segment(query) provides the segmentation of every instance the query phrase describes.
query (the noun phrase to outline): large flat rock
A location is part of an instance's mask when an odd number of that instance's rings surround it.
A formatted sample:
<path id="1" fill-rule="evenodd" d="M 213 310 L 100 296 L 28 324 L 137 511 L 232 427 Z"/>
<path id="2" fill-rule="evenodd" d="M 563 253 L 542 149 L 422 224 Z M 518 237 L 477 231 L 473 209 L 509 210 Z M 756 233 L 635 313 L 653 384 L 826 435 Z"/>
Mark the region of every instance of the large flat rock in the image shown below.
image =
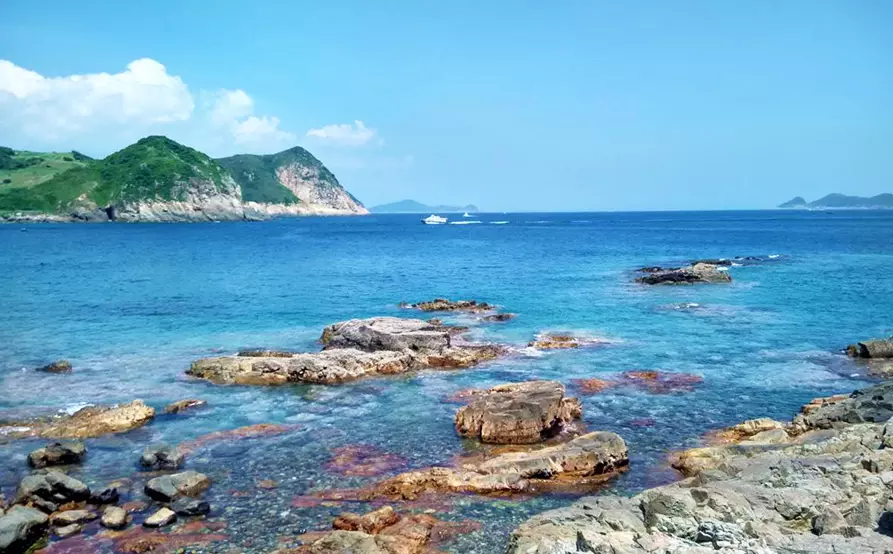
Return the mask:
<path id="1" fill-rule="evenodd" d="M 565 396 L 565 387 L 557 381 L 532 381 L 497 386 L 475 395 L 472 402 L 458 410 L 455 417 L 455 426 L 458 434 L 465 437 L 477 438 L 486 443 L 501 444 L 530 444 L 539 442 L 560 432 L 563 428 L 582 416 L 582 407 L 578 399 Z"/>

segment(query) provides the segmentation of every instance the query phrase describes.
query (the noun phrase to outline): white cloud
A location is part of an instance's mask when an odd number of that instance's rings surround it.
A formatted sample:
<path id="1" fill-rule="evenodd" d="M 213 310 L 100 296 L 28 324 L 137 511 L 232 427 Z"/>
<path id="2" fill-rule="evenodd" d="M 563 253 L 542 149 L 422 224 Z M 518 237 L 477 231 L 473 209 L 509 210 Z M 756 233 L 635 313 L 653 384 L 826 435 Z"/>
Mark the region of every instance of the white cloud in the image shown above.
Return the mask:
<path id="1" fill-rule="evenodd" d="M 188 120 L 194 110 L 194 102 L 187 86 L 179 77 L 170 75 L 162 64 L 147 58 L 132 61 L 124 71 L 115 74 L 101 73 L 74 75 L 62 77 L 46 77 L 18 66 L 8 60 L 0 60 L 0 115 L 4 126 L 13 128 L 30 137 L 41 139 L 53 139 L 74 136 L 86 130 L 117 125 L 149 126 Z"/>
<path id="2" fill-rule="evenodd" d="M 124 71 L 112 74 L 106 73 L 76 74 L 59 77 L 48 77 L 0 58 L 0 143 L 14 147 L 38 149 L 73 148 L 102 156 L 148 134 L 167 134 L 198 149 L 221 155 L 247 151 L 267 153 L 297 144 L 296 135 L 280 128 L 279 117 L 255 114 L 254 99 L 242 89 L 201 92 L 196 97 L 181 77 L 169 74 L 164 65 L 148 57 L 130 62 Z"/>
<path id="3" fill-rule="evenodd" d="M 254 101 L 243 89 L 232 90 L 222 89 L 213 94 L 207 106 L 210 121 L 215 128 L 225 131 L 236 144 L 261 152 L 268 152 L 295 145 L 296 137 L 293 133 L 280 129 L 280 119 L 272 116 L 254 116 Z"/>
<path id="4" fill-rule="evenodd" d="M 366 145 L 375 140 L 378 135 L 377 130 L 367 127 L 361 120 L 356 120 L 351 124 L 334 124 L 312 129 L 310 129 L 305 135 L 312 138 L 339 146 L 348 146 L 353 147 Z M 381 139 L 377 142 L 381 145 Z"/>

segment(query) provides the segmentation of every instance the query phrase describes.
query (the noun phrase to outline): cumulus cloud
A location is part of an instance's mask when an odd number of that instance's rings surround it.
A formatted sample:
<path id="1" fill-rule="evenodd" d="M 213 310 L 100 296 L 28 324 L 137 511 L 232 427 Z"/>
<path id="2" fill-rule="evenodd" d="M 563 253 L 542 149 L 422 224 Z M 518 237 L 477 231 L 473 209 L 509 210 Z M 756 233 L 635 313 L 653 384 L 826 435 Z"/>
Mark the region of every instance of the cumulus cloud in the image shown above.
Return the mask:
<path id="1" fill-rule="evenodd" d="M 226 131 L 236 144 L 261 151 L 267 151 L 294 145 L 297 137 L 292 133 L 281 129 L 279 118 L 271 116 L 254 116 L 254 103 L 252 99 L 245 91 L 240 89 L 232 90 L 223 89 L 212 94 L 207 106 L 210 121 L 215 128 Z"/>
<path id="2" fill-rule="evenodd" d="M 355 147 L 369 144 L 376 140 L 378 136 L 377 130 L 367 127 L 361 120 L 356 120 L 351 124 L 334 124 L 308 130 L 305 136 L 324 142 L 339 146 Z M 381 144 L 381 139 L 378 139 L 378 143 Z"/>
<path id="3" fill-rule="evenodd" d="M 155 60 L 144 58 L 129 63 L 120 73 L 95 73 L 48 77 L 5 60 L 0 60 L 0 144 L 39 149 L 60 147 L 73 148 L 99 154 L 108 152 L 148 134 L 168 134 L 197 148 L 218 154 L 229 154 L 239 151 L 267 152 L 296 144 L 296 135 L 282 129 L 279 117 L 255 114 L 254 99 L 242 89 L 192 93 L 181 77 L 170 74 L 165 66 Z"/>
<path id="4" fill-rule="evenodd" d="M 193 98 L 187 86 L 179 77 L 168 74 L 165 66 L 151 59 L 144 58 L 133 61 L 120 74 L 99 73 L 53 77 L 46 77 L 5 60 L 0 60 L 0 114 L 7 127 L 14 127 L 29 136 L 42 139 L 63 138 L 94 128 L 112 125 L 127 125 L 148 126 L 188 120 L 194 109 Z"/>

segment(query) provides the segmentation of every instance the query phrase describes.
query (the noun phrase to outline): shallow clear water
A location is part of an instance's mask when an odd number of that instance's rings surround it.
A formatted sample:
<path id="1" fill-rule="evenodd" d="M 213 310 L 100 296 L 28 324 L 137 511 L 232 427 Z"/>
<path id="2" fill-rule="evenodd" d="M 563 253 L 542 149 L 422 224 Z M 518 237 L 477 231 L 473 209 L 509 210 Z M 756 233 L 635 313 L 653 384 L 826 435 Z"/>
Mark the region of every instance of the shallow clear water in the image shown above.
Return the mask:
<path id="1" fill-rule="evenodd" d="M 370 484 L 377 478 L 345 477 L 326 467 L 334 447 L 369 444 L 404 458 L 407 468 L 446 463 L 473 445 L 459 441 L 451 425 L 455 407 L 444 398 L 460 389 L 535 378 L 558 379 L 605 377 L 628 369 L 658 369 L 702 375 L 705 381 L 692 392 L 662 395 L 621 388 L 582 398 L 588 428 L 616 431 L 630 444 L 632 469 L 609 486 L 625 495 L 675 478 L 665 464 L 668 451 L 695 444 L 704 431 L 761 415 L 787 419 L 808 399 L 861 387 L 860 368 L 837 352 L 856 339 L 893 334 L 893 212 L 776 212 L 597 214 L 488 214 L 481 219 L 509 224 L 423 226 L 415 215 L 292 219 L 264 223 L 0 226 L 0 418 L 141 398 L 157 408 L 184 397 L 207 399 L 208 407 L 175 416 L 160 416 L 147 427 L 124 435 L 88 440 L 89 460 L 72 473 L 93 485 L 128 476 L 142 482 L 136 463 L 141 449 L 151 441 L 183 442 L 214 432 L 260 423 L 293 424 L 286 432 L 268 437 L 210 443 L 190 456 L 187 466 L 207 473 L 216 481 L 207 497 L 215 508 L 213 519 L 226 522 L 228 539 L 203 548 L 223 552 L 234 545 L 248 552 L 265 552 L 303 530 L 327 528 L 337 512 L 369 509 L 355 505 L 303 507 L 292 500 L 313 491 Z M 566 330 L 616 340 L 609 346 L 532 355 L 522 353 L 472 370 L 423 373 L 338 386 L 222 387 L 188 379 L 183 373 L 193 359 L 246 347 L 315 350 L 322 326 L 343 319 L 381 315 L 417 316 L 396 304 L 438 297 L 484 299 L 519 315 L 512 322 L 481 325 L 460 317 L 446 320 L 472 323 L 472 337 L 522 346 L 541 330 Z M 483 528 L 448 545 L 453 552 L 499 552 L 512 528 L 531 514 L 573 501 L 566 497 L 492 500 L 462 497 L 441 517 L 481 521 Z M 631 283 L 633 269 L 641 266 L 738 255 L 764 256 L 762 264 L 732 268 L 732 285 L 647 288 Z M 25 455 L 42 443 L 30 440 L 0 445 L 0 490 L 9 496 L 27 470 Z M 76 368 L 70 376 L 35 373 L 32 368 L 58 358 L 69 358 Z M 277 488 L 258 488 L 263 479 L 277 480 Z M 109 549 L 108 542 L 87 543 L 93 550 Z"/>

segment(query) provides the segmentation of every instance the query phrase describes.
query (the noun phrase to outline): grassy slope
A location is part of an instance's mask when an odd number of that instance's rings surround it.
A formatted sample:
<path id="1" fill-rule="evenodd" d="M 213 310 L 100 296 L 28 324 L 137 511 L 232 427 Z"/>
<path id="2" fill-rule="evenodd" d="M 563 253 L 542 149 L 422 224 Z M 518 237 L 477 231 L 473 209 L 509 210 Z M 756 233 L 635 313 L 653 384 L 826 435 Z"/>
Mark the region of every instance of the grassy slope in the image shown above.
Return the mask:
<path id="1" fill-rule="evenodd" d="M 33 152 L 27 151 L 15 151 L 14 155 L 6 157 L 0 151 L 0 190 L 23 187 L 30 187 L 50 179 L 56 175 L 73 168 L 82 167 L 87 164 L 90 160 L 70 152 L 60 153 Z M 5 182 L 8 178 L 9 182 Z"/>
<path id="2" fill-rule="evenodd" d="M 221 165 L 229 170 L 241 188 L 243 200 L 264 203 L 296 204 L 300 201 L 290 190 L 278 182 L 274 170 L 279 166 L 274 164 L 272 155 L 249 155 L 237 155 L 217 160 Z"/>
<path id="3" fill-rule="evenodd" d="M 79 204 L 105 206 L 117 202 L 149 199 L 182 200 L 190 178 L 209 180 L 221 187 L 226 171 L 206 155 L 164 137 L 153 136 L 142 139 L 136 143 L 99 161 L 84 163 L 26 187 L 10 187 L 0 190 L 0 210 L 53 212 Z M 16 169 L 12 173 L 27 172 L 29 169 Z"/>

